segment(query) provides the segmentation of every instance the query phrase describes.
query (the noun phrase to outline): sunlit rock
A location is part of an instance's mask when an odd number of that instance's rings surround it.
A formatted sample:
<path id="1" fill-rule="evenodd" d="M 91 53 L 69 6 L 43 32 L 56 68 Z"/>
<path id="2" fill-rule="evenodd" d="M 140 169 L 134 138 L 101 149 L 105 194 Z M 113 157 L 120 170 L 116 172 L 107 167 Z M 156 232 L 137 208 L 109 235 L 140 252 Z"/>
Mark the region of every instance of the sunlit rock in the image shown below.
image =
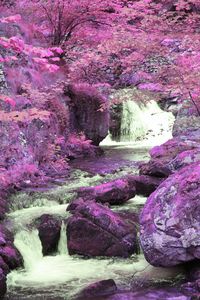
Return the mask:
<path id="1" fill-rule="evenodd" d="M 150 150 L 150 154 L 152 159 L 161 159 L 164 161 L 168 162 L 174 158 L 180 153 L 184 151 L 194 149 L 199 147 L 200 143 L 200 136 L 195 133 L 187 135 L 177 137 L 169 140 L 163 144 L 155 147 Z"/>

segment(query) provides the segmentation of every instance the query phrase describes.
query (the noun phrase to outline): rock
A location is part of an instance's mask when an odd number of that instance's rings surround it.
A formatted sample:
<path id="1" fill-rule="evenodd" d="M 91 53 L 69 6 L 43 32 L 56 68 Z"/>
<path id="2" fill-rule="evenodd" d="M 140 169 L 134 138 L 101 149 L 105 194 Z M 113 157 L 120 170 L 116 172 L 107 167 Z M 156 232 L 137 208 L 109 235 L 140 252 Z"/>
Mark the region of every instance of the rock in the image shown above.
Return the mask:
<path id="1" fill-rule="evenodd" d="M 100 93 L 97 89 L 92 86 L 88 84 L 75 84 L 69 85 L 65 88 L 65 94 L 69 97 L 71 102 L 69 106 L 71 108 L 70 117 L 71 130 L 78 133 L 82 132 L 85 134 L 86 138 L 92 141 L 94 145 L 99 145 L 100 142 L 107 136 L 109 127 L 109 120 L 108 101 Z"/>
<path id="2" fill-rule="evenodd" d="M 184 100 L 179 108 L 177 116 L 175 120 L 172 133 L 174 137 L 187 134 L 188 136 L 189 134 L 189 132 L 199 131 L 200 123 L 200 112 L 197 106 L 193 105 L 195 104 L 191 101 L 186 99 L 187 100 Z"/>
<path id="3" fill-rule="evenodd" d="M 85 201 L 81 198 L 73 200 L 70 204 L 69 202 L 69 206 L 68 204 L 66 211 L 68 211 L 73 214 L 76 213 L 74 212 L 80 208 L 82 207 L 80 206 L 84 206 L 84 205 L 86 201 Z"/>
<path id="4" fill-rule="evenodd" d="M 80 202 L 70 211 L 74 214 L 68 220 L 67 233 L 69 255 L 78 254 L 88 256 L 114 256 L 127 257 L 136 252 L 137 252 L 137 241 L 135 225 L 127 220 L 123 220 L 117 213 L 113 212 L 107 207 L 94 201 Z"/>
<path id="5" fill-rule="evenodd" d="M 5 262 L 1 256 L 0 258 L 0 269 L 2 269 L 4 274 L 7 275 L 8 274 L 10 270 L 8 266 Z"/>
<path id="6" fill-rule="evenodd" d="M 104 280 L 91 284 L 83 290 L 81 292 L 77 299 L 84 299 L 82 300 L 89 299 L 95 299 L 98 297 L 107 296 L 113 294 L 117 291 L 117 287 L 114 280 L 112 279 L 107 279 L 109 280 Z"/>
<path id="7" fill-rule="evenodd" d="M 200 234 L 199 230 L 200 226 L 200 204 L 199 200 L 200 190 L 200 163 L 190 164 L 190 167 L 186 167 L 168 177 L 147 200 L 142 211 L 140 218 L 141 229 L 140 240 L 143 251 L 146 258 L 149 263 L 155 266 L 165 266 L 163 267 L 174 266 L 189 261 L 200 259 Z"/>
<path id="8" fill-rule="evenodd" d="M 172 133 L 174 137 L 177 137 L 181 135 L 189 134 L 189 132 L 198 131 L 199 131 L 200 123 L 200 116 L 193 116 L 195 115 L 188 117 L 187 116 L 179 117 L 176 118 L 173 128 L 173 132 Z"/>
<path id="9" fill-rule="evenodd" d="M 123 104 L 121 103 L 117 103 L 119 104 L 113 104 L 110 109 L 110 116 L 109 131 L 111 135 L 112 139 L 112 140 L 119 141 L 120 141 L 121 133 L 121 124 L 123 108 Z"/>
<path id="10" fill-rule="evenodd" d="M 45 214 L 38 218 L 37 220 L 37 224 L 38 222 L 37 228 L 39 232 L 39 236 L 42 244 L 43 254 L 44 255 L 46 255 L 56 252 L 60 236 L 60 232 L 62 221 L 54 216 L 46 214 Z"/>
<path id="11" fill-rule="evenodd" d="M 0 195 L 0 220 L 3 220 L 5 216 L 6 212 L 8 212 L 8 201 L 3 198 L 2 199 Z"/>
<path id="12" fill-rule="evenodd" d="M 14 237 L 12 232 L 7 229 L 4 225 L 0 223 L 0 246 L 5 245 L 8 243 L 13 243 L 14 241 Z"/>
<path id="13" fill-rule="evenodd" d="M 174 172 L 186 166 L 192 164 L 190 163 L 200 162 L 200 147 L 193 150 L 190 150 L 182 152 L 175 157 L 172 161 L 168 163 L 168 168 L 173 172 Z"/>
<path id="14" fill-rule="evenodd" d="M 133 182 L 129 182 L 127 177 L 122 179 L 119 179 L 109 182 L 101 184 L 96 186 L 90 187 L 84 187 L 80 188 L 77 192 L 78 197 L 82 198 L 86 200 L 94 200 L 101 203 L 108 203 L 112 205 L 121 204 L 134 197 L 136 192 L 135 187 Z"/>
<path id="15" fill-rule="evenodd" d="M 23 259 L 21 255 L 14 245 L 13 242 L 14 242 L 14 238 L 12 233 L 8 230 L 1 224 L 0 225 L 0 268 L 6 271 L 4 272 L 7 273 L 8 271 L 7 267 L 11 270 L 15 269 L 22 266 L 23 264 Z"/>
<path id="16" fill-rule="evenodd" d="M 3 299 L 3 297 L 6 293 L 7 289 L 6 282 L 6 277 L 3 270 L 0 268 L 0 299 Z"/>
<path id="17" fill-rule="evenodd" d="M 149 176 L 141 175 L 142 176 L 129 176 L 129 177 L 131 181 L 131 177 L 132 177 L 133 181 L 135 182 L 136 194 L 142 195 L 147 197 L 148 196 L 157 189 L 157 187 L 161 184 L 162 180 L 162 179 L 153 176 Z"/>
<path id="18" fill-rule="evenodd" d="M 186 271 L 187 275 L 187 280 L 190 281 L 195 281 L 199 279 L 200 279 L 200 260 L 194 260 L 194 261 L 186 263 L 185 266 Z"/>
<path id="19" fill-rule="evenodd" d="M 1 246 L 0 249 L 0 255 L 4 261 L 8 266 L 10 270 L 13 270 L 22 266 L 23 265 L 23 261 L 21 255 L 17 249 L 12 244 L 8 244 L 4 246 Z"/>
<path id="20" fill-rule="evenodd" d="M 100 156 L 104 153 L 102 149 L 101 148 L 96 146 L 89 143 L 85 143 L 77 140 L 69 139 L 66 144 L 64 150 L 65 155 L 66 155 L 69 160 L 76 160 L 86 158 L 96 157 L 95 158 Z M 76 142 L 77 141 L 79 142 Z"/>
<path id="21" fill-rule="evenodd" d="M 199 300 L 200 298 L 200 280 L 195 280 L 197 281 L 189 282 L 188 282 L 184 284 L 182 284 L 181 289 L 182 292 L 188 296 L 192 297 L 189 299 L 195 300 Z"/>
<path id="22" fill-rule="evenodd" d="M 179 154 L 184 151 L 191 150 L 199 147 L 200 145 L 200 138 L 194 134 L 187 136 L 187 135 L 179 137 L 174 138 L 159 146 L 153 147 L 150 151 L 150 155 L 152 159 L 157 159 L 161 160 L 166 163 L 170 161 L 176 157 Z"/>
<path id="23" fill-rule="evenodd" d="M 193 155 L 194 162 L 198 160 L 198 153 L 200 145 L 200 138 L 194 133 L 189 136 L 183 136 L 174 138 L 168 141 L 160 146 L 157 146 L 151 149 L 150 153 L 151 157 L 150 161 L 146 163 L 140 165 L 140 174 L 158 177 L 163 178 L 167 177 L 174 172 L 180 168 L 177 165 L 182 163 L 178 162 L 183 159 L 184 155 L 178 156 L 183 152 L 191 150 L 196 151 L 194 155 L 188 153 L 191 157 L 191 159 Z M 173 161 L 177 156 L 177 160 Z M 182 165 L 184 166 L 184 161 Z"/>
<path id="24" fill-rule="evenodd" d="M 139 174 L 142 175 L 146 175 L 159 178 L 163 178 L 167 177 L 172 173 L 170 169 L 168 168 L 167 163 L 164 162 L 159 160 L 153 160 L 153 159 L 148 162 L 140 165 L 140 169 Z"/>
<path id="25" fill-rule="evenodd" d="M 95 300 L 145 300 L 143 299 L 152 300 L 181 300 L 199 300 L 199 298 L 192 298 L 189 296 L 184 295 L 184 294 L 175 288 L 157 288 L 151 287 L 146 289 L 142 288 L 139 289 L 135 291 L 118 291 L 112 295 L 103 296 L 93 298 Z M 91 298 L 84 298 L 84 300 L 91 299 Z"/>
<path id="26" fill-rule="evenodd" d="M 162 110 L 169 112 L 170 112 L 175 116 L 177 116 L 178 112 L 180 108 L 179 100 L 180 96 L 179 95 L 175 95 L 170 97 L 162 97 L 158 102 L 158 104 Z"/>

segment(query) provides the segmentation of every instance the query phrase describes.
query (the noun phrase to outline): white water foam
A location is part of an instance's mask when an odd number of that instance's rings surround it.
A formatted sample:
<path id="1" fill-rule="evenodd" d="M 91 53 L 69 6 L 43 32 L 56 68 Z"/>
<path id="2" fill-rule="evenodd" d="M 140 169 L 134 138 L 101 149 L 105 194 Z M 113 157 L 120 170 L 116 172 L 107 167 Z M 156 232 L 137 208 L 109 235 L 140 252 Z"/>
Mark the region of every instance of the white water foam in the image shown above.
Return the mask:
<path id="1" fill-rule="evenodd" d="M 120 142 L 114 142 L 109 134 L 101 143 L 102 146 L 121 144 L 123 146 L 129 146 L 133 143 L 139 139 L 140 146 L 147 146 L 152 147 L 156 145 L 159 145 L 172 138 L 172 127 L 175 119 L 172 113 L 161 110 L 157 103 L 155 101 L 151 101 L 146 105 L 139 106 L 137 103 L 131 100 L 123 101 L 123 103 L 120 134 Z"/>

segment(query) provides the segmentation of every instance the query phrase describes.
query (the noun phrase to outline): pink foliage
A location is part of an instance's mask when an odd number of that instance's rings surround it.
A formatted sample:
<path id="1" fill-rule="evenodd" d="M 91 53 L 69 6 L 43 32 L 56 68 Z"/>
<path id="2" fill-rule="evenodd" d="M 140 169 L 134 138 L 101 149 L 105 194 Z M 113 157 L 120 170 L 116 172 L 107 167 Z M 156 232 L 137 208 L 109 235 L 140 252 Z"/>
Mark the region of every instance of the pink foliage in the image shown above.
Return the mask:
<path id="1" fill-rule="evenodd" d="M 14 15 L 6 17 L 5 17 L 1 19 L 0 20 L 1 23 L 19 23 L 17 22 L 21 21 L 21 15 L 17 14 L 18 15 Z"/>

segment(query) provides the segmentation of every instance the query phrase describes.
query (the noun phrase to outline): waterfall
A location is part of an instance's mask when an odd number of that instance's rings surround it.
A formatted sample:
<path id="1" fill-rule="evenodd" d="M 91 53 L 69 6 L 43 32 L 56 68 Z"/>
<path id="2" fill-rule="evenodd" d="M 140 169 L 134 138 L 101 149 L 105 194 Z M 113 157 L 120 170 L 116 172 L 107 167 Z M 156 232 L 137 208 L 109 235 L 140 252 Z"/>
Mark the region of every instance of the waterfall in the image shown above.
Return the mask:
<path id="1" fill-rule="evenodd" d="M 30 271 L 38 262 L 42 260 L 43 256 L 42 251 L 42 247 L 41 242 L 39 238 L 38 231 L 39 230 L 35 229 L 31 231 L 26 230 L 22 230 L 15 235 L 15 238 L 14 243 L 17 249 L 19 250 L 23 257 L 24 262 L 24 266 L 26 270 L 26 271 Z"/>
<path id="2" fill-rule="evenodd" d="M 161 109 L 156 102 L 152 100 L 145 105 L 143 104 L 139 105 L 139 104 L 132 100 L 123 101 L 122 110 L 118 116 L 118 123 L 120 124 L 120 128 L 118 133 L 117 138 L 111 134 L 104 139 L 101 143 L 102 146 L 109 145 L 113 144 L 113 141 L 118 142 L 134 142 L 138 141 L 147 142 L 152 147 L 163 143 L 172 137 L 172 129 L 174 122 L 175 118 L 171 112 L 166 112 Z"/>
<path id="3" fill-rule="evenodd" d="M 129 100 L 123 103 L 123 106 L 121 122 L 121 134 L 120 141 L 129 141 L 144 140 L 144 139 L 148 140 L 158 138 L 162 136 L 166 138 L 166 139 L 171 138 L 172 127 L 174 122 L 174 117 L 171 113 L 162 111 L 155 101 L 151 101 L 146 105 L 139 106 L 136 102 Z"/>
<path id="4" fill-rule="evenodd" d="M 64 221 L 62 221 L 62 224 L 60 232 L 60 237 L 58 245 L 58 254 L 63 255 L 68 254 L 67 243 L 66 227 L 66 225 Z"/>
<path id="5" fill-rule="evenodd" d="M 122 111 L 121 125 L 120 132 L 120 141 L 134 141 L 138 139 L 139 138 L 144 138 L 146 131 L 146 127 L 143 119 L 143 112 L 136 102 L 128 100 L 128 101 L 123 102 Z"/>

